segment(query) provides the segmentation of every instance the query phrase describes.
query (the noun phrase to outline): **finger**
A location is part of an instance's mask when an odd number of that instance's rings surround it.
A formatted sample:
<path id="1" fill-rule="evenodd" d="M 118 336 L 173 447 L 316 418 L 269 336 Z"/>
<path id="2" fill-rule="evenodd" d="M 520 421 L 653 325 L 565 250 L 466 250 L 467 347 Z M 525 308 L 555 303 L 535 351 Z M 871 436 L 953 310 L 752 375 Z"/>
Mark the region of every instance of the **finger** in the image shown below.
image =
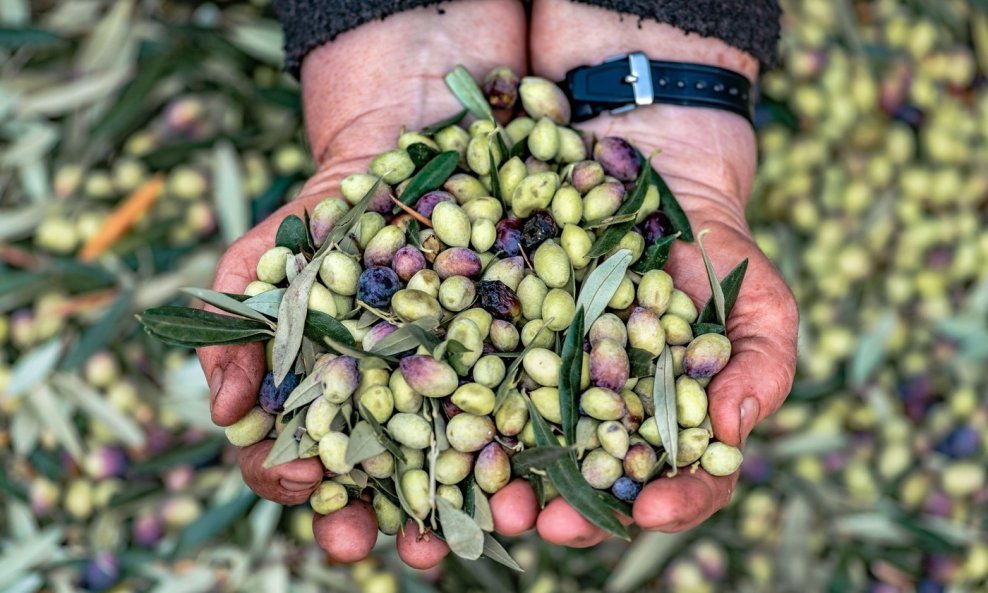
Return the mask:
<path id="1" fill-rule="evenodd" d="M 608 533 L 594 525 L 581 515 L 566 501 L 559 497 L 548 503 L 539 516 L 537 522 L 537 529 L 540 536 L 551 543 L 577 548 L 582 548 L 594 546 L 608 537 Z"/>
<path id="2" fill-rule="evenodd" d="M 199 348 L 197 352 L 210 389 L 210 407 L 213 423 L 222 426 L 229 426 L 244 416 L 256 403 L 265 368 L 263 342 L 229 346 L 223 345 Z M 216 291 L 240 294 L 255 277 L 256 260 L 263 251 L 253 255 L 254 240 L 244 240 L 235 244 L 219 262 L 213 287 Z M 207 306 L 207 310 L 219 311 Z"/>
<path id="3" fill-rule="evenodd" d="M 447 544 L 431 533 L 421 534 L 416 522 L 409 519 L 403 532 L 399 532 L 396 539 L 396 546 L 399 557 L 410 567 L 421 570 L 428 569 L 434 567 L 446 556 L 449 551 Z"/>
<path id="4" fill-rule="evenodd" d="M 370 504 L 362 500 L 353 500 L 345 507 L 329 515 L 316 514 L 313 519 L 313 532 L 317 542 L 324 549 L 331 560 L 340 563 L 352 563 L 363 559 L 368 555 L 376 543 L 378 532 L 377 520 Z"/>
<path id="5" fill-rule="evenodd" d="M 738 474 L 724 477 L 714 477 L 700 470 L 693 473 L 687 468 L 682 468 L 675 477 L 669 478 L 664 476 L 646 485 L 635 502 L 633 508 L 633 517 L 636 523 L 644 529 L 671 532 L 682 531 L 700 524 L 729 502 Z"/>
<path id="6" fill-rule="evenodd" d="M 528 481 L 517 478 L 492 496 L 490 502 L 495 530 L 499 533 L 506 536 L 514 536 L 534 528 L 539 513 L 539 508 L 534 491 Z"/>
<path id="7" fill-rule="evenodd" d="M 756 424 L 778 409 L 791 389 L 796 363 L 796 339 L 798 331 L 798 316 L 792 296 L 781 280 L 776 277 L 774 282 L 753 286 L 747 292 L 743 287 L 729 325 L 729 334 L 732 339 L 732 355 L 728 364 L 711 382 L 707 390 L 709 397 L 709 413 L 715 436 L 719 440 L 735 446 L 741 446 Z"/>
<path id="8" fill-rule="evenodd" d="M 269 439 L 239 450 L 239 462 L 244 482 L 256 493 L 263 498 L 285 505 L 292 505 L 304 503 L 323 479 L 323 469 L 319 458 L 299 459 L 267 469 L 263 467 L 263 463 L 274 444 L 274 440 Z"/>

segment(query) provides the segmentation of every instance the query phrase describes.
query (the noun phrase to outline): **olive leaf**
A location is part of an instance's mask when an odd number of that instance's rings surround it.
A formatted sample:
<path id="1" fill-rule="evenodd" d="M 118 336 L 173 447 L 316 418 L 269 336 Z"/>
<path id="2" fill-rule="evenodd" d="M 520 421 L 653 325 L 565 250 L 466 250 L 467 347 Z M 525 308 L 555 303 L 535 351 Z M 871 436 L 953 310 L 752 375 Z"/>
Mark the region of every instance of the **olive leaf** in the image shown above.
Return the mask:
<path id="1" fill-rule="evenodd" d="M 654 355 L 649 351 L 632 347 L 627 348 L 630 365 L 630 377 L 634 378 L 649 377 L 654 374 L 654 367 L 653 363 Z"/>
<path id="2" fill-rule="evenodd" d="M 242 303 L 257 312 L 270 317 L 277 318 L 279 307 L 282 300 L 287 289 L 280 288 L 278 289 L 270 290 L 246 299 Z M 232 295 L 226 295 L 232 298 L 237 298 Z"/>
<path id="3" fill-rule="evenodd" d="M 591 230 L 601 228 L 605 228 L 610 226 L 624 223 L 636 220 L 638 213 L 636 212 L 629 212 L 622 214 L 616 214 L 588 221 L 580 226 L 585 230 Z"/>
<path id="4" fill-rule="evenodd" d="M 483 556 L 518 572 L 524 572 L 520 565 L 516 562 L 498 541 L 489 533 L 484 533 L 484 539 Z"/>
<path id="5" fill-rule="evenodd" d="M 439 343 L 439 339 L 433 334 L 439 326 L 439 319 L 429 316 L 405 324 L 394 331 L 375 344 L 368 352 L 374 354 L 389 356 L 412 350 L 421 345 L 432 351 Z"/>
<path id="6" fill-rule="evenodd" d="M 531 469 L 545 469 L 548 465 L 569 454 L 573 451 L 572 447 L 554 446 L 541 447 L 530 448 L 514 454 L 511 458 L 512 469 L 515 475 L 524 476 L 528 474 Z"/>
<path id="7" fill-rule="evenodd" d="M 342 216 L 314 255 L 313 262 L 318 259 L 321 263 L 321 256 L 334 244 L 340 243 L 344 238 L 348 236 L 353 227 L 365 212 L 375 197 L 377 190 L 383 182 L 383 178 L 378 178 L 367 191 L 362 198 Z"/>
<path id="8" fill-rule="evenodd" d="M 417 142 L 410 145 L 405 149 L 411 159 L 415 165 L 416 169 L 419 169 L 425 165 L 437 155 L 439 154 L 439 151 L 421 142 Z"/>
<path id="9" fill-rule="evenodd" d="M 395 493 L 399 503 L 400 508 L 404 511 L 406 515 L 415 521 L 419 529 L 419 534 L 424 534 L 426 530 L 425 524 L 422 519 L 416 515 L 405 497 L 401 486 L 402 464 L 396 464 L 395 471 L 393 479 L 395 488 Z"/>
<path id="10" fill-rule="evenodd" d="M 444 76 L 444 80 L 451 91 L 464 108 L 478 119 L 489 119 L 493 117 L 493 112 L 483 93 L 470 73 L 464 66 L 458 65 Z"/>
<path id="11" fill-rule="evenodd" d="M 349 465 L 354 465 L 388 450 L 380 441 L 372 426 L 366 421 L 359 421 L 353 428 L 350 433 L 347 449 L 345 457 L 345 462 Z"/>
<path id="12" fill-rule="evenodd" d="M 657 269 L 662 270 L 667 263 L 672 245 L 681 234 L 678 232 L 671 235 L 668 235 L 657 240 L 645 250 L 643 255 L 632 267 L 632 271 L 643 275 L 649 271 Z"/>
<path id="13" fill-rule="evenodd" d="M 547 497 L 543 480 L 543 477 L 536 474 L 530 474 L 528 477 L 529 482 L 536 496 L 536 499 L 539 505 L 539 508 L 544 508 L 547 501 Z"/>
<path id="14" fill-rule="evenodd" d="M 304 335 L 310 339 L 318 343 L 326 343 L 326 339 L 331 339 L 334 343 L 344 345 L 355 349 L 355 341 L 352 335 L 347 328 L 335 318 L 325 313 L 313 310 L 309 312 L 306 318 L 304 329 Z"/>
<path id="15" fill-rule="evenodd" d="M 285 247 L 296 253 L 303 251 L 307 251 L 311 252 L 312 248 L 308 230 L 308 226 L 302 219 L 295 215 L 289 215 L 284 218 L 279 226 L 276 236 L 275 241 L 276 246 Z"/>
<path id="16" fill-rule="evenodd" d="M 310 291 L 316 280 L 325 253 L 325 251 L 315 257 L 298 275 L 288 288 L 279 306 L 278 323 L 274 335 L 274 342 L 272 350 L 272 363 L 275 386 L 280 385 L 292 368 L 302 343 L 308 312 L 308 300 Z"/>
<path id="17" fill-rule="evenodd" d="M 433 158 L 416 174 L 411 179 L 398 199 L 402 203 L 409 206 L 415 203 L 426 192 L 439 188 L 455 170 L 459 161 L 459 154 L 455 151 L 445 151 Z"/>
<path id="18" fill-rule="evenodd" d="M 279 322 L 275 331 L 272 356 L 275 384 L 279 386 L 293 366 L 301 345 L 308 315 L 308 297 L 326 253 L 335 244 L 345 237 L 369 205 L 382 181 L 379 177 L 359 202 L 352 207 L 337 223 L 316 252 L 313 258 L 298 275 L 288 288 L 279 306 L 278 318 Z M 332 341 L 341 342 L 338 338 L 326 337 L 335 331 L 335 326 L 314 313 L 313 318 L 322 320 L 321 327 L 314 330 L 321 334 L 324 342 Z M 346 333 L 351 342 L 353 337 Z M 326 319 L 331 317 L 321 313 Z M 323 329 L 330 333 L 323 334 Z"/>
<path id="19" fill-rule="evenodd" d="M 683 241 L 688 242 L 692 242 L 694 238 L 689 220 L 675 196 L 661 175 L 654 168 L 650 167 L 651 175 L 651 179 L 650 183 L 657 187 L 660 195 L 660 209 L 666 214 L 670 221 L 674 230 L 680 233 Z"/>
<path id="20" fill-rule="evenodd" d="M 324 390 L 322 383 L 322 372 L 325 365 L 328 361 L 325 357 L 317 360 L 316 364 L 311 373 L 303 378 L 287 398 L 283 406 L 284 412 L 288 412 L 308 404 L 322 395 Z"/>
<path id="21" fill-rule="evenodd" d="M 420 240 L 420 227 L 418 221 L 413 218 L 409 218 L 406 223 L 405 228 L 406 243 L 413 246 L 421 251 L 425 251 L 425 250 Z"/>
<path id="22" fill-rule="evenodd" d="M 186 307 L 166 306 L 146 310 L 136 317 L 148 334 L 168 344 L 191 348 L 221 344 L 227 345 L 266 340 L 271 337 L 272 333 L 265 324 L 253 320 L 214 313 Z"/>
<path id="23" fill-rule="evenodd" d="M 708 333 L 714 333 L 725 334 L 725 326 L 715 323 L 697 323 L 692 326 L 694 336 L 697 336 Z"/>
<path id="24" fill-rule="evenodd" d="M 274 324 L 263 315 L 242 302 L 235 299 L 223 293 L 207 289 L 192 287 L 187 287 L 180 289 L 185 293 L 206 303 L 227 312 L 261 322 L 274 329 Z"/>
<path id="25" fill-rule="evenodd" d="M 724 298 L 724 313 L 725 319 L 729 317 L 737 300 L 746 272 L 748 265 L 748 259 L 746 258 L 729 272 L 720 283 L 721 291 Z M 714 303 L 712 297 L 704 306 L 697 320 L 696 325 L 703 323 L 714 323 L 718 321 Z M 694 330 L 694 335 L 698 335 L 710 332 L 698 332 Z M 718 325 L 727 326 L 722 321 Z"/>
<path id="26" fill-rule="evenodd" d="M 503 205 L 505 205 L 504 197 L 502 193 L 500 174 L 495 157 L 494 158 L 493 148 L 488 141 L 488 154 L 490 170 L 491 195 L 495 198 Z"/>
<path id="27" fill-rule="evenodd" d="M 676 403 L 676 394 L 672 354 L 669 346 L 665 345 L 656 363 L 656 370 L 653 387 L 654 418 L 663 447 L 672 463 L 674 475 L 677 470 L 675 460 L 678 454 L 678 421 Z"/>
<path id="28" fill-rule="evenodd" d="M 455 114 L 429 125 L 428 125 L 420 130 L 421 133 L 427 135 L 432 135 L 445 128 L 460 123 L 469 111 L 467 109 L 463 109 Z"/>
<path id="29" fill-rule="evenodd" d="M 444 539 L 452 552 L 461 557 L 473 560 L 477 559 L 483 554 L 484 542 L 484 532 L 476 522 L 469 515 L 453 506 L 449 501 L 441 497 L 437 497 L 437 505 L 439 512 L 439 518 Z"/>
<path id="30" fill-rule="evenodd" d="M 576 304 L 577 309 L 582 307 L 585 313 L 584 328 L 584 336 L 594 322 L 604 311 L 618 289 L 632 258 L 631 250 L 621 249 L 612 255 L 590 272 L 584 280 Z"/>
<path id="31" fill-rule="evenodd" d="M 433 358 L 446 360 L 459 376 L 465 376 L 470 371 L 470 367 L 463 361 L 463 355 L 472 351 L 459 341 L 448 339 L 441 342 L 433 351 Z"/>
<path id="32" fill-rule="evenodd" d="M 436 441 L 437 450 L 441 452 L 451 448 L 446 434 L 446 420 L 443 412 L 441 403 L 436 398 L 427 398 L 432 408 L 433 428 Z"/>
<path id="33" fill-rule="evenodd" d="M 404 462 L 406 459 L 398 444 L 393 441 L 385 430 L 371 413 L 361 404 L 359 407 L 360 415 L 366 423 L 372 429 L 373 433 L 382 446 L 398 460 Z"/>
<path id="34" fill-rule="evenodd" d="M 493 517 L 489 501 L 477 483 L 475 479 L 469 479 L 465 482 L 464 493 L 464 510 L 478 525 L 483 530 L 489 532 L 494 530 Z"/>
<path id="35" fill-rule="evenodd" d="M 496 391 L 495 404 L 492 413 L 497 412 L 514 386 L 516 375 L 521 365 L 526 354 L 534 347 L 543 331 L 547 328 L 548 320 L 542 326 L 526 347 L 515 357 L 513 362 L 508 367 L 504 378 Z"/>
<path id="36" fill-rule="evenodd" d="M 716 273 L 710 260 L 702 241 L 703 236 L 709 232 L 709 229 L 703 229 L 697 236 L 697 241 L 699 245 L 703 262 L 711 290 L 710 302 L 713 304 L 717 322 L 726 327 L 725 304 L 725 297 L 721 286 L 716 276 Z"/>
<path id="37" fill-rule="evenodd" d="M 889 311 L 884 314 L 871 329 L 867 331 L 859 341 L 856 349 L 850 360 L 848 375 L 850 385 L 857 387 L 865 385 L 885 355 L 888 348 L 890 338 L 898 322 L 895 312 Z"/>
<path id="38" fill-rule="evenodd" d="M 124 289 L 114 303 L 105 309 L 103 313 L 97 321 L 83 331 L 78 340 L 69 347 L 59 366 L 63 370 L 73 370 L 79 367 L 90 357 L 91 353 L 101 350 L 112 340 L 121 334 L 125 329 L 129 329 L 129 314 L 134 298 L 135 291 L 131 289 Z"/>
<path id="39" fill-rule="evenodd" d="M 22 395 L 36 385 L 47 379 L 58 364 L 58 360 L 61 355 L 64 344 L 61 339 L 56 337 L 49 340 L 23 355 L 14 365 L 10 372 L 10 378 L 3 390 L 12 397 Z"/>
<path id="40" fill-rule="evenodd" d="M 580 392 L 580 383 L 583 364 L 584 309 L 579 305 L 568 329 L 561 353 L 561 362 L 558 385 L 560 409 L 565 442 L 570 445 L 575 443 L 575 432 L 578 416 L 578 404 L 577 399 Z"/>
<path id="41" fill-rule="evenodd" d="M 586 257 L 591 258 L 598 257 L 608 252 L 619 244 L 622 239 L 634 225 L 634 220 L 644 201 L 650 185 L 650 174 L 653 169 L 648 159 L 640 159 L 642 163 L 641 170 L 631 195 L 623 201 L 614 216 L 632 215 L 631 219 L 608 226 L 604 232 L 596 239 Z"/>
<path id="42" fill-rule="evenodd" d="M 274 443 L 263 463 L 263 468 L 268 469 L 294 460 L 299 458 L 299 439 L 305 430 L 303 423 L 306 415 L 307 409 L 295 414 L 283 428 Z"/>
<path id="43" fill-rule="evenodd" d="M 612 513 L 609 504 L 584 479 L 580 471 L 574 453 L 559 458 L 546 468 L 547 475 L 562 497 L 574 507 L 582 516 L 595 525 L 617 537 L 628 539 L 627 531 Z M 559 446 L 552 433 L 548 423 L 541 417 L 530 398 L 525 398 L 527 403 L 536 441 L 539 447 Z"/>

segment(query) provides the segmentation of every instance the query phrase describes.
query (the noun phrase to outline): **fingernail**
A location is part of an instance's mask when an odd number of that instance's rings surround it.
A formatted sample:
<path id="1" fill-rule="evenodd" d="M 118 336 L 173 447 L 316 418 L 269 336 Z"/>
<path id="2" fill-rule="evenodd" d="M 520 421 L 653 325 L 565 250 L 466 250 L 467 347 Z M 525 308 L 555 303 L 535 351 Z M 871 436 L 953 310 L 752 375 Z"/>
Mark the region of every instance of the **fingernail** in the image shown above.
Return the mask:
<path id="1" fill-rule="evenodd" d="M 210 404 L 213 404 L 222 386 L 223 380 L 223 371 L 221 367 L 216 367 L 209 377 L 210 397 Z"/>
<path id="2" fill-rule="evenodd" d="M 297 492 L 307 490 L 311 488 L 311 483 L 294 481 L 282 479 L 278 482 L 285 490 Z"/>
<path id="3" fill-rule="evenodd" d="M 760 407 L 758 400 L 753 397 L 748 397 L 741 403 L 739 414 L 739 430 L 740 442 L 744 442 L 753 429 L 758 419 Z"/>

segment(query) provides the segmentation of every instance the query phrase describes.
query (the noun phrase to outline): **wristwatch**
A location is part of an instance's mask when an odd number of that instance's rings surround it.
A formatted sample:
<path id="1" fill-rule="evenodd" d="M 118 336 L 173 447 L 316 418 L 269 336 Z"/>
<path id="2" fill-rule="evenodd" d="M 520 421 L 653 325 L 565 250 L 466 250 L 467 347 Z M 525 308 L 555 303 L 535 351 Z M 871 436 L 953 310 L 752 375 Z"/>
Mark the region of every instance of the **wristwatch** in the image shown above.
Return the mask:
<path id="1" fill-rule="evenodd" d="M 739 115 L 753 123 L 753 99 L 750 81 L 740 73 L 718 67 L 701 64 L 651 60 L 642 52 L 634 52 L 613 57 L 596 66 L 580 66 L 569 71 L 560 85 L 569 97 L 572 107 L 572 120 L 578 122 L 593 118 L 605 111 L 616 114 L 632 110 L 637 107 L 657 103 L 722 109 Z"/>

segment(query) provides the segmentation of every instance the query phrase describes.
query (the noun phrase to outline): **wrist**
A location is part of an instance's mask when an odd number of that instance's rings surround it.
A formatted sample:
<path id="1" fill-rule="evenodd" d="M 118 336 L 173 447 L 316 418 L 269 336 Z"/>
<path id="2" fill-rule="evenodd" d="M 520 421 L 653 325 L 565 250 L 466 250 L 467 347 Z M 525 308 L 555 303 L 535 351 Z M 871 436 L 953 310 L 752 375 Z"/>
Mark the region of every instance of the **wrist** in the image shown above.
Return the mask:
<path id="1" fill-rule="evenodd" d="M 476 77 L 481 78 L 494 66 L 507 65 L 520 74 L 526 69 L 525 51 L 527 34 L 524 6 L 514 0 L 474 0 L 443 5 L 442 14 L 433 5 L 401 12 L 380 21 L 367 22 L 309 53 L 302 64 L 301 77 L 306 129 L 316 163 L 367 158 L 393 147 L 400 128 L 417 129 L 457 112 L 462 108 L 444 83 L 444 74 L 460 63 Z"/>

